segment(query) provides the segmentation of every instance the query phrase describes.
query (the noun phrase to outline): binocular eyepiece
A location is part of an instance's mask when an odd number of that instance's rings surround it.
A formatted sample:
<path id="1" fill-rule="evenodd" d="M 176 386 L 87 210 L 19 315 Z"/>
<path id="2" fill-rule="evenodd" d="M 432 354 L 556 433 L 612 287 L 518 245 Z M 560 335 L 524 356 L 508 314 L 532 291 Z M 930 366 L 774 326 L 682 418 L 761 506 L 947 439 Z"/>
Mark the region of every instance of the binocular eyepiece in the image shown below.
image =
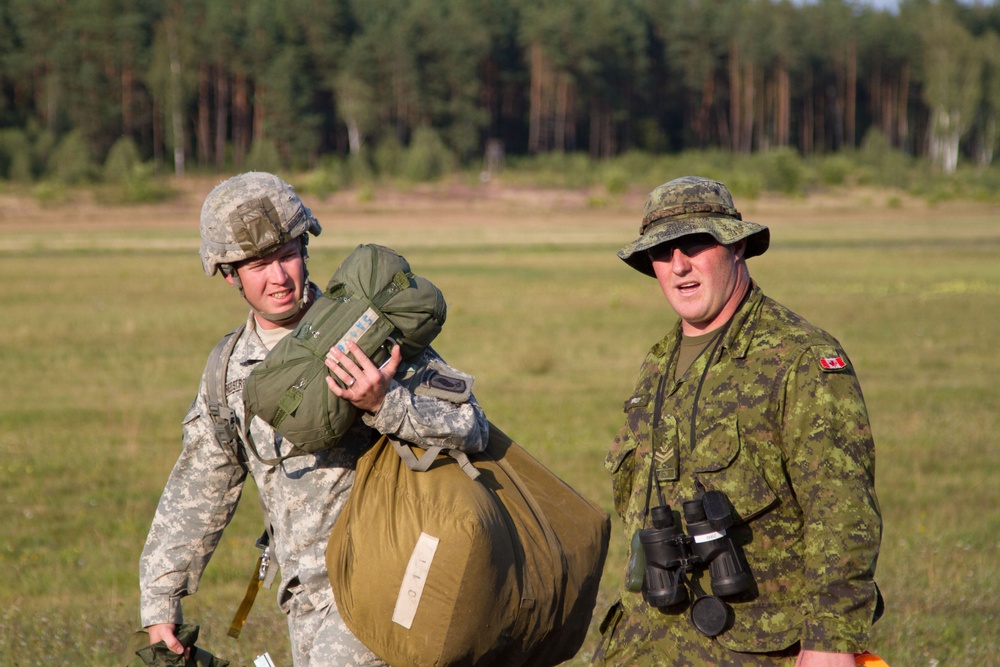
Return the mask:
<path id="1" fill-rule="evenodd" d="M 724 630 L 730 609 L 719 597 L 743 594 L 752 590 L 754 583 L 752 575 L 744 565 L 738 549 L 726 532 L 733 522 L 730 502 L 723 492 L 709 490 L 699 499 L 683 502 L 682 508 L 687 534 L 675 523 L 673 512 L 667 504 L 650 508 L 652 527 L 637 532 L 638 546 L 633 539 L 633 558 L 643 560 L 641 582 L 638 577 L 638 560 L 633 562 L 629 580 L 629 589 L 638 592 L 636 584 L 640 584 L 644 598 L 652 607 L 665 608 L 678 606 L 690 600 L 689 587 L 696 596 L 691 605 L 691 618 L 696 628 L 708 636 L 715 636 Z M 713 595 L 707 595 L 688 580 L 685 574 L 704 566 L 708 567 Z M 642 554 L 635 553 L 636 546 L 641 547 Z"/>

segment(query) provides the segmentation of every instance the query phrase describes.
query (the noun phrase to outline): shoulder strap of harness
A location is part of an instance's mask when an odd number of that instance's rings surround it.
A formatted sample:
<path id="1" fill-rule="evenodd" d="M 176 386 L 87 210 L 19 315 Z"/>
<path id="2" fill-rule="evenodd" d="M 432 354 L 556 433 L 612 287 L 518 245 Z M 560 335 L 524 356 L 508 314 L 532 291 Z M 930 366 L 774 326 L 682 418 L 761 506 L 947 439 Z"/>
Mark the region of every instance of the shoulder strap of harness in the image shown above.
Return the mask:
<path id="1" fill-rule="evenodd" d="M 245 328 L 245 322 L 222 338 L 212 350 L 205 370 L 207 401 L 210 415 L 213 421 L 215 434 L 227 455 L 234 464 L 246 467 L 240 455 L 239 443 L 234 412 L 229 408 L 226 399 L 226 382 L 228 366 L 234 348 Z M 269 546 L 272 542 L 270 525 L 265 525 L 265 530 L 257 542 L 257 547 L 262 550 L 245 596 L 231 623 L 228 635 L 233 638 L 238 638 L 255 599 L 257 592 L 262 585 L 269 590 L 277 572 L 272 566 Z"/>
<path id="2" fill-rule="evenodd" d="M 218 342 L 210 355 L 206 370 L 206 390 L 209 413 L 213 421 L 216 437 L 233 463 L 242 465 L 239 450 L 235 415 L 226 402 L 226 383 L 228 364 L 234 348 L 245 328 L 245 322 L 229 333 Z"/>

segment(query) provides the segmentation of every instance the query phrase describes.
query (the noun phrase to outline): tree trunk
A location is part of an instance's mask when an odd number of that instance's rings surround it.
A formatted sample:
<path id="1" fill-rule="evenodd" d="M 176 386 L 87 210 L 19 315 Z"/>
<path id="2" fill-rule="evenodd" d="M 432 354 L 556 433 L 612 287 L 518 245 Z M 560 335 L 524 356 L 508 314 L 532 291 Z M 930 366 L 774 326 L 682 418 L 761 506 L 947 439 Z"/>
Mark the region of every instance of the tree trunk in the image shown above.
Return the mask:
<path id="1" fill-rule="evenodd" d="M 130 65 L 126 63 L 121 72 L 122 124 L 122 134 L 127 137 L 131 137 L 134 130 L 133 113 L 133 80 L 134 76 Z"/>
<path id="2" fill-rule="evenodd" d="M 899 87 L 899 99 L 897 109 L 896 136 L 897 137 L 896 144 L 900 149 L 905 149 L 909 133 L 908 122 L 908 98 L 911 70 L 908 62 L 901 67 Z"/>
<path id="3" fill-rule="evenodd" d="M 776 145 L 784 147 L 790 144 L 790 88 L 788 71 L 783 61 L 779 61 L 776 73 L 776 118 L 775 139 Z"/>
<path id="4" fill-rule="evenodd" d="M 846 72 L 845 111 L 845 141 L 850 148 L 856 147 L 856 110 L 857 88 L 857 44 L 852 41 L 847 46 Z"/>
<path id="5" fill-rule="evenodd" d="M 766 151 L 769 147 L 769 138 L 766 125 L 767 117 L 767 110 L 766 106 L 767 98 L 766 84 L 763 67 L 759 69 L 755 68 L 754 78 L 756 81 L 754 85 L 754 133 L 756 136 L 756 146 L 758 151 Z"/>
<path id="6" fill-rule="evenodd" d="M 215 92 L 216 109 L 215 114 L 215 167 L 220 170 L 224 169 L 226 162 L 227 123 L 229 99 L 229 80 L 227 70 L 219 63 L 215 68 L 216 81 Z"/>
<path id="7" fill-rule="evenodd" d="M 589 153 L 591 158 L 596 158 L 600 157 L 601 126 L 601 121 L 602 111 L 595 96 L 591 97 L 590 104 L 589 142 Z"/>
<path id="8" fill-rule="evenodd" d="M 831 83 L 829 87 L 830 99 L 832 101 L 833 109 L 833 150 L 837 150 L 844 145 L 844 109 L 842 92 L 844 88 L 844 81 L 843 72 L 838 70 L 836 77 L 836 83 Z"/>
<path id="9" fill-rule="evenodd" d="M 254 94 L 252 131 L 251 144 L 262 140 L 265 136 L 266 123 L 265 116 L 265 110 L 267 98 L 267 92 L 259 83 L 255 88 Z"/>
<path id="10" fill-rule="evenodd" d="M 800 129 L 800 147 L 803 155 L 808 156 L 812 154 L 814 149 L 814 125 L 812 81 L 811 72 L 806 68 L 803 81 L 802 121 Z"/>
<path id="11" fill-rule="evenodd" d="M 575 117 L 576 119 L 575 106 L 576 95 L 574 86 L 567 81 L 566 120 L 566 151 L 575 151 L 577 147 L 576 128 Z"/>
<path id="12" fill-rule="evenodd" d="M 244 164 L 249 147 L 250 130 L 249 125 L 250 118 L 249 105 L 249 85 L 245 74 L 239 73 L 235 78 L 233 94 L 233 142 L 234 146 L 233 157 L 234 166 L 240 167 Z"/>
<path id="13" fill-rule="evenodd" d="M 815 112 L 815 140 L 814 144 L 817 152 L 822 153 L 826 151 L 828 147 L 827 142 L 827 123 L 826 116 L 827 102 L 826 95 L 818 90 L 815 94 L 814 108 Z"/>
<path id="14" fill-rule="evenodd" d="M 884 111 L 886 105 L 883 97 L 884 93 L 884 87 L 882 77 L 882 72 L 881 57 L 876 53 L 869 73 L 868 82 L 871 98 L 870 97 L 869 111 L 873 122 L 887 137 L 889 136 L 888 129 L 885 122 L 886 118 Z"/>
<path id="15" fill-rule="evenodd" d="M 755 119 L 755 67 L 753 61 L 747 61 L 744 65 L 744 71 L 742 79 L 743 89 L 743 97 L 742 106 L 743 120 L 741 133 L 741 153 L 747 155 L 751 153 L 753 146 L 753 130 Z"/>
<path id="16" fill-rule="evenodd" d="M 39 79 L 44 82 L 44 91 L 43 95 L 44 103 L 43 124 L 45 128 L 54 131 L 58 116 L 60 103 L 59 94 L 60 86 L 58 74 L 54 73 L 50 64 L 46 63 L 43 67 L 43 74 Z"/>
<path id="17" fill-rule="evenodd" d="M 997 138 L 997 125 L 995 112 L 987 112 L 986 118 L 984 118 L 979 149 L 977 152 L 978 156 L 978 164 L 982 167 L 988 167 L 991 165 Z"/>
<path id="18" fill-rule="evenodd" d="M 530 87 L 528 152 L 533 153 L 541 152 L 541 125 L 543 112 L 542 108 L 543 88 L 543 57 L 541 47 L 535 42 L 530 49 Z"/>
<path id="19" fill-rule="evenodd" d="M 162 105 L 157 103 L 154 98 L 152 106 L 152 134 L 153 156 L 154 167 L 157 172 L 160 172 L 163 166 L 164 158 L 164 143 L 162 113 Z"/>
<path id="20" fill-rule="evenodd" d="M 198 77 L 198 99 L 197 122 L 197 153 L 198 165 L 202 167 L 207 166 L 210 161 L 212 144 L 211 140 L 210 81 L 211 72 L 207 63 L 202 63 L 199 68 Z"/>
<path id="21" fill-rule="evenodd" d="M 170 65 L 170 103 L 175 175 L 182 178 L 185 173 L 184 124 L 182 97 L 183 92 L 182 79 L 182 68 L 179 47 L 179 39 L 174 21 L 168 20 L 166 24 Z"/>
<path id="22" fill-rule="evenodd" d="M 734 40 L 730 41 L 729 56 L 730 110 L 730 149 L 735 153 L 742 152 L 742 127 L 741 100 L 740 59 L 739 44 Z"/>
<path id="23" fill-rule="evenodd" d="M 349 149 L 351 155 L 356 155 L 360 153 L 363 136 L 358 123 L 354 117 L 348 115 L 343 118 L 347 129 Z"/>
<path id="24" fill-rule="evenodd" d="M 559 151 L 565 151 L 567 148 L 567 136 L 569 96 L 569 87 L 568 76 L 564 73 L 559 73 L 556 75 L 557 81 L 555 95 L 554 142 L 554 148 Z"/>
<path id="25" fill-rule="evenodd" d="M 693 128 L 698 139 L 699 147 L 703 148 L 708 145 L 709 137 L 709 124 L 711 111 L 714 99 L 714 89 L 715 83 L 714 76 L 710 75 L 703 82 L 702 93 Z"/>

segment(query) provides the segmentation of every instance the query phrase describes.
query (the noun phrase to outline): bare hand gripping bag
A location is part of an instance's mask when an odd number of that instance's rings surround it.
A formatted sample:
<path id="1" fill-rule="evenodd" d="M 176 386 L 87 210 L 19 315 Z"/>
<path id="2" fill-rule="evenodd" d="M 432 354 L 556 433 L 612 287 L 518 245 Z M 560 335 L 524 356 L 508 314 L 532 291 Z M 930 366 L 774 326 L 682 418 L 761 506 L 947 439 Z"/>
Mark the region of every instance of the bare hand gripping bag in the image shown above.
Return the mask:
<path id="1" fill-rule="evenodd" d="M 293 332 L 277 343 L 264 360 L 248 376 L 243 390 L 248 424 L 253 416 L 259 416 L 295 445 L 288 456 L 263 461 L 272 465 L 287 457 L 319 451 L 336 445 L 355 419 L 358 410 L 329 391 L 325 379 L 331 373 L 325 365 L 326 353 L 335 345 L 342 348 L 351 339 L 377 364 L 387 360 L 389 351 L 385 344 L 390 338 L 401 346 L 404 359 L 415 356 L 436 337 L 445 322 L 446 306 L 442 293 L 429 281 L 413 274 L 407 261 L 394 251 L 384 246 L 364 243 L 352 251 L 335 272 L 321 296 L 309 309 Z"/>
<path id="2" fill-rule="evenodd" d="M 359 459 L 352 493 L 332 532 L 325 556 L 338 609 L 350 630 L 379 657 L 395 667 L 463 665 L 489 666 L 554 665 L 574 657 L 585 639 L 595 603 L 610 536 L 610 516 L 566 484 L 492 424 L 486 451 L 467 455 L 479 476 L 475 479 L 449 456 L 438 456 L 424 473 L 411 470 L 396 450 L 411 447 L 384 436 Z"/>

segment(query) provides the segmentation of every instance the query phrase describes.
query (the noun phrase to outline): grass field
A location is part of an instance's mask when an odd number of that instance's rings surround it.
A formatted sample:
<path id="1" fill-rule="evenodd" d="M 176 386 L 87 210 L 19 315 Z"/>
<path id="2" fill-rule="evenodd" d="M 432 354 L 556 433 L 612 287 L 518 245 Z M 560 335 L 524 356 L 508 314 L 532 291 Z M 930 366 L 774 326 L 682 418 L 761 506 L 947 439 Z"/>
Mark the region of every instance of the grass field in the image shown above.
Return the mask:
<path id="1" fill-rule="evenodd" d="M 212 182 L 190 184 L 177 200 L 156 206 L 104 209 L 74 199 L 52 208 L 0 194 L 0 273 L 4 286 L 0 335 L 0 499 L 6 520 L 0 536 L 0 666 L 125 664 L 121 649 L 137 624 L 137 560 L 164 481 L 180 447 L 180 423 L 213 342 L 243 319 L 246 310 L 231 287 L 201 274 L 197 254 L 197 211 Z M 894 666 L 1000 665 L 1000 409 L 1000 336 L 1000 207 L 956 202 L 934 206 L 877 193 L 843 192 L 803 199 L 738 201 L 745 218 L 772 226 L 772 248 L 749 267 L 766 292 L 839 337 L 851 355 L 865 390 L 878 450 L 877 474 L 885 531 L 877 578 L 887 600 L 888 612 L 875 628 L 872 648 Z M 435 345 L 452 364 L 476 375 L 475 392 L 492 420 L 583 493 L 610 510 L 610 486 L 602 463 L 644 352 L 674 320 L 654 282 L 628 269 L 614 254 L 637 230 L 644 193 L 631 193 L 597 208 L 584 192 L 501 191 L 493 186 L 479 190 L 378 193 L 362 202 L 347 192 L 310 204 L 326 229 L 311 247 L 313 277 L 322 284 L 354 244 L 371 241 L 391 245 L 444 291 L 449 303 L 448 324 Z M 238 643 L 225 636 L 256 557 L 261 515 L 251 489 L 185 614 L 202 627 L 201 646 L 242 666 L 267 650 L 279 667 L 290 667 L 284 624 L 270 591 L 263 592 Z M 624 551 L 617 521 L 596 617 L 599 621 L 620 579 Z M 590 639 L 575 663 L 585 664 L 594 642 Z"/>

